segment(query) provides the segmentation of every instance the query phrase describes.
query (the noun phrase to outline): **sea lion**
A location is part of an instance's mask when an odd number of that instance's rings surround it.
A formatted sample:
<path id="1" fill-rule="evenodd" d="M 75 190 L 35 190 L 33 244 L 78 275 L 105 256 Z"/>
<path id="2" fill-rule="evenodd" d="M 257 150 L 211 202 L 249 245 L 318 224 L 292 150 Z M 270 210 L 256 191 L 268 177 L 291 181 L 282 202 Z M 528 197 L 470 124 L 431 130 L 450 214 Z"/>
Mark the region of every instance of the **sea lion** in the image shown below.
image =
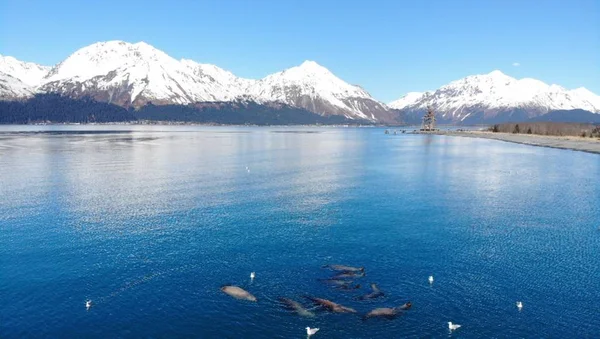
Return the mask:
<path id="1" fill-rule="evenodd" d="M 339 290 L 349 291 L 352 290 L 360 289 L 361 287 L 361 285 L 359 284 L 354 285 L 349 283 L 348 284 L 342 285 L 340 285 L 333 288 L 335 288 Z"/>
<path id="2" fill-rule="evenodd" d="M 290 299 L 281 297 L 283 298 L 279 298 L 279 301 L 289 309 L 293 310 L 294 312 L 303 317 L 315 317 L 314 313 L 309 311 L 302 305 L 300 303 Z"/>
<path id="3" fill-rule="evenodd" d="M 401 311 L 409 309 L 412 305 L 409 301 L 401 306 L 392 308 L 377 308 L 373 310 L 366 314 L 363 318 L 364 320 L 375 317 L 381 317 L 385 318 L 392 319 L 398 315 Z"/>
<path id="4" fill-rule="evenodd" d="M 384 296 L 384 293 L 378 288 L 376 284 L 371 284 L 371 286 L 372 292 L 366 295 L 365 295 L 358 297 L 358 300 L 362 300 L 373 299 Z"/>
<path id="5" fill-rule="evenodd" d="M 323 283 L 337 286 L 341 286 L 350 284 L 352 281 L 347 280 L 328 278 L 330 279 L 319 279 L 319 281 L 323 282 Z"/>
<path id="6" fill-rule="evenodd" d="M 364 272 L 359 272 L 345 271 L 343 272 L 338 274 L 332 277 L 331 279 L 341 279 L 358 278 L 366 276 Z"/>
<path id="7" fill-rule="evenodd" d="M 322 283 L 333 285 L 335 288 L 345 290 L 357 289 L 361 288 L 361 284 L 353 285 L 352 286 L 352 281 L 347 280 L 335 279 L 319 279 L 319 281 L 324 282 Z"/>
<path id="8" fill-rule="evenodd" d="M 396 317 L 399 312 L 400 311 L 396 308 L 376 308 L 368 313 L 362 318 L 366 320 L 370 318 L 377 317 L 382 317 L 391 319 L 392 318 Z"/>
<path id="9" fill-rule="evenodd" d="M 364 267 L 355 267 L 343 265 L 326 265 L 322 267 L 324 268 L 328 268 L 334 271 L 354 272 L 364 272 Z"/>
<path id="10" fill-rule="evenodd" d="M 239 287 L 230 285 L 226 285 L 221 287 L 221 291 L 237 299 L 246 300 L 256 302 L 257 298 L 256 297 L 245 290 Z"/>
<path id="11" fill-rule="evenodd" d="M 318 298 L 307 296 L 306 297 L 306 298 L 312 301 L 316 304 L 325 307 L 328 311 L 336 313 L 356 313 L 357 311 L 351 308 L 347 307 L 341 305 L 325 299 Z"/>
<path id="12" fill-rule="evenodd" d="M 399 307 L 400 310 L 407 310 L 411 308 L 412 307 L 412 303 L 410 301 L 404 304 Z"/>

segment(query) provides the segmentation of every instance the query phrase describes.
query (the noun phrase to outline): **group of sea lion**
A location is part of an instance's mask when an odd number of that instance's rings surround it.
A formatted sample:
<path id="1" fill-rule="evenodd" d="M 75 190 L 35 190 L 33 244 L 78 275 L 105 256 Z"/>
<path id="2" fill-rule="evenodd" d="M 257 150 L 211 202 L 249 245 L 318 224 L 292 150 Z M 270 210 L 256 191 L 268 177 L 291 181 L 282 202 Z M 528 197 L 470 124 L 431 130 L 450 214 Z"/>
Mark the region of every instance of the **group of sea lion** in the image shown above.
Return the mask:
<path id="1" fill-rule="evenodd" d="M 361 278 L 365 276 L 365 271 L 364 267 L 355 267 L 343 265 L 325 265 L 327 266 L 322 266 L 338 273 L 331 278 L 327 279 L 322 279 L 321 281 L 335 286 L 339 289 L 360 289 L 361 285 L 359 284 L 354 284 L 353 279 L 357 278 Z M 367 319 L 375 317 L 381 317 L 390 319 L 395 317 L 403 311 L 410 309 L 412 306 L 411 302 L 407 302 L 402 305 L 397 307 L 379 308 L 374 309 L 366 314 L 362 319 Z M 375 283 L 370 284 L 372 292 L 365 295 L 360 296 L 355 299 L 359 300 L 369 300 L 379 298 L 385 295 L 378 287 Z M 348 309 L 353 310 L 352 314 L 356 312 L 354 309 L 344 307 L 333 303 L 348 312 Z"/>
<path id="2" fill-rule="evenodd" d="M 336 275 L 327 279 L 320 279 L 321 282 L 330 285 L 339 290 L 354 290 L 362 288 L 360 284 L 354 284 L 353 279 L 357 278 L 361 278 L 365 276 L 365 271 L 364 267 L 355 267 L 343 265 L 327 265 L 322 267 L 335 271 Z M 391 319 L 411 308 L 412 305 L 410 301 L 396 307 L 377 308 L 372 310 L 363 316 L 364 320 L 375 317 Z M 327 311 L 335 313 L 358 313 L 354 308 L 347 307 L 326 299 L 309 296 L 305 296 L 306 299 Z M 280 297 L 279 301 L 284 307 L 303 317 L 315 317 L 315 314 L 298 302 L 288 298 Z M 247 291 L 237 286 L 229 285 L 220 287 L 223 292 L 237 299 L 246 300 L 256 302 L 257 298 Z M 367 300 L 379 298 L 385 295 L 375 284 L 371 284 L 372 292 L 355 298 L 358 300 Z"/>

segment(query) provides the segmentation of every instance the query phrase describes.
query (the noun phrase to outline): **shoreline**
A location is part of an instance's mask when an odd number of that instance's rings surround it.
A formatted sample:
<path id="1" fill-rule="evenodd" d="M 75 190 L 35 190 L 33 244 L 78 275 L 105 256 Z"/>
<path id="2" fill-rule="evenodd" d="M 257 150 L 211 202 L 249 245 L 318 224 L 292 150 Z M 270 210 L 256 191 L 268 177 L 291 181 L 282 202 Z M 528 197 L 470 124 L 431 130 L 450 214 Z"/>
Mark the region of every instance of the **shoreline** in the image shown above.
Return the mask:
<path id="1" fill-rule="evenodd" d="M 441 130 L 429 132 L 403 130 L 408 134 L 435 135 L 476 138 L 501 141 L 533 146 L 585 152 L 596 154 L 600 154 L 600 138 L 587 138 L 575 136 L 552 136 L 532 134 L 518 134 L 498 132 L 494 132 L 482 130 Z M 386 127 L 391 128 L 405 128 L 409 126 L 360 125 L 321 125 L 317 124 L 299 125 L 252 125 L 248 124 L 242 125 L 228 125 L 196 123 L 176 123 L 170 122 L 166 123 L 162 122 L 144 123 L 121 122 L 113 123 L 49 123 L 27 124 L 0 124 L 0 128 L 4 126 L 25 126 L 29 127 L 42 126 L 62 126 L 66 127 L 75 126 L 172 126 L 226 127 L 277 127 L 282 128 L 299 127 L 304 128 L 308 127 L 315 128 L 382 128 Z M 4 131 L 0 130 L 0 133 L 7 133 L 15 132 L 10 130 Z"/>
<path id="2" fill-rule="evenodd" d="M 600 154 L 600 139 L 596 138 L 587 138 L 571 136 L 551 136 L 528 134 L 518 134 L 494 132 L 482 131 L 438 131 L 434 132 L 416 132 L 416 134 L 429 134 L 451 136 L 477 138 L 502 141 L 532 146 L 553 148 L 560 149 L 578 151 L 596 154 Z"/>
<path id="3" fill-rule="evenodd" d="M 110 125 L 119 126 L 192 126 L 215 127 L 338 127 L 383 128 L 383 127 L 398 128 L 406 127 L 408 125 L 388 125 L 366 124 L 249 124 L 225 124 L 202 122 L 176 121 L 163 121 L 155 120 L 151 121 L 138 121 L 116 122 L 88 122 L 84 123 L 70 122 L 47 122 L 20 124 L 18 123 L 5 123 L 7 124 L 0 123 L 0 127 L 5 126 L 112 126 Z"/>

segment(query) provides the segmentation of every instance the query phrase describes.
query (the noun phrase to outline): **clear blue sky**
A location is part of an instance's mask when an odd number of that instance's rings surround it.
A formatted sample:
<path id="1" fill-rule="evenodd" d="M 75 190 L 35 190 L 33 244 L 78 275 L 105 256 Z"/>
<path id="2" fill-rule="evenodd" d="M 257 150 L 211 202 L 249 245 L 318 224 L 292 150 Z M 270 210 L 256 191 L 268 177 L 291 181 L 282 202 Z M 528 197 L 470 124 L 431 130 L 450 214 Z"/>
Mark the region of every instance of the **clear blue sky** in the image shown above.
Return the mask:
<path id="1" fill-rule="evenodd" d="M 448 82 L 471 74 L 484 73 L 497 69 L 517 78 L 530 77 L 572 88 L 583 86 L 600 95 L 600 0 L 380 0 L 232 0 L 160 1 L 123 0 L 117 1 L 49 0 L 39 1 L 17 0 L 0 0 L 0 54 L 14 56 L 19 59 L 49 65 L 59 62 L 77 49 L 98 41 L 121 40 L 132 42 L 145 41 L 176 58 L 189 58 L 199 62 L 213 63 L 243 77 L 257 78 L 299 64 L 305 59 L 315 60 L 346 81 L 361 85 L 379 100 L 389 102 L 407 92 L 434 89 Z"/>

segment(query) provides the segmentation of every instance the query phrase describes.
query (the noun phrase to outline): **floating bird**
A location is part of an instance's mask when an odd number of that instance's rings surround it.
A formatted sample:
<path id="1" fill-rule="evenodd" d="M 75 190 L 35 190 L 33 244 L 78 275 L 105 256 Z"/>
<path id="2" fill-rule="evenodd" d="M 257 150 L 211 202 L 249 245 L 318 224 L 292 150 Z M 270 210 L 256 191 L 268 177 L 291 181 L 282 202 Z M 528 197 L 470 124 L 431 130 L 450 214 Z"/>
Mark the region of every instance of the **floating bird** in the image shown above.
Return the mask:
<path id="1" fill-rule="evenodd" d="M 517 309 L 518 307 L 519 311 L 522 310 L 523 306 L 523 303 L 521 301 L 517 301 L 516 303 Z"/>
<path id="2" fill-rule="evenodd" d="M 85 302 L 86 310 L 89 310 L 90 309 L 92 305 L 92 301 L 90 300 L 88 300 Z"/>
<path id="3" fill-rule="evenodd" d="M 314 328 L 306 327 L 307 336 L 309 337 L 315 334 L 319 331 L 319 328 Z"/>
<path id="4" fill-rule="evenodd" d="M 255 272 L 251 272 L 250 275 L 251 280 L 254 280 L 255 276 Z"/>
<path id="5" fill-rule="evenodd" d="M 461 325 L 457 324 L 453 324 L 452 322 L 448 322 L 448 326 L 450 330 L 451 331 L 455 330 L 461 327 Z"/>
<path id="6" fill-rule="evenodd" d="M 434 280 L 433 276 L 431 276 L 433 275 L 429 276 L 428 280 L 430 284 L 433 284 Z"/>

